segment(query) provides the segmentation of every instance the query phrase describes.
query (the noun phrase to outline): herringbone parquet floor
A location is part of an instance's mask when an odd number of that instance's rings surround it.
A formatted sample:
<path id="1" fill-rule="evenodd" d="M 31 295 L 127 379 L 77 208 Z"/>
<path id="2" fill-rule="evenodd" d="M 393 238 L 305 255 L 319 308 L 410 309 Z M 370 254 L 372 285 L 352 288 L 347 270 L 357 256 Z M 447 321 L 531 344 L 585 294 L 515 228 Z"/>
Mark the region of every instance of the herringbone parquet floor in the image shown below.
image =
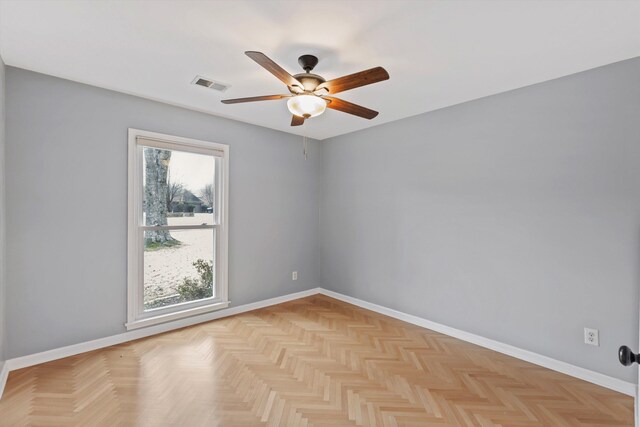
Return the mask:
<path id="1" fill-rule="evenodd" d="M 12 372 L 0 405 L 0 426 L 46 425 L 95 426 L 434 426 L 631 426 L 633 422 L 633 401 L 630 397 L 446 336 L 319 295 Z"/>

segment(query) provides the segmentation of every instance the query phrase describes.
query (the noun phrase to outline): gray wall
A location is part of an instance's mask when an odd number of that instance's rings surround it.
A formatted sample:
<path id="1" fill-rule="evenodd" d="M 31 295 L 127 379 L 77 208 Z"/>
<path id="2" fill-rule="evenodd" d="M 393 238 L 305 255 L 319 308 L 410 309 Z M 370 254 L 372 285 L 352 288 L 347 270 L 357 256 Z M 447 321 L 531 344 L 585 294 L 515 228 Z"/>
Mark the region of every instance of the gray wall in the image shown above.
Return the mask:
<path id="1" fill-rule="evenodd" d="M 616 348 L 624 343 L 638 349 L 638 298 L 640 238 L 640 59 L 633 59 L 593 70 L 322 141 L 320 239 L 322 283 L 325 287 L 616 377 L 636 382 L 636 370 L 618 365 Z M 584 326 L 600 329 L 601 347 L 583 345 Z"/>
<path id="2" fill-rule="evenodd" d="M 13 68 L 7 68 L 7 259 L 7 357 L 15 357 L 123 332 L 126 315 L 126 128 L 132 127 L 231 144 L 231 202 L 230 292 L 233 306 L 322 285 L 334 290 L 634 382 L 636 370 L 619 367 L 615 352 L 620 343 L 638 347 L 638 260 L 640 253 L 640 84 L 640 59 L 635 59 L 312 144 L 310 160 L 303 161 L 299 137 Z M 600 328 L 601 347 L 589 347 L 582 343 L 582 327 Z M 297 283 L 289 280 L 292 269 L 301 272 Z"/>
<path id="3" fill-rule="evenodd" d="M 6 358 L 5 351 L 6 332 L 5 331 L 6 297 L 5 288 L 6 284 L 5 277 L 5 220 L 6 216 L 5 201 L 5 104 L 5 64 L 0 56 L 0 370 Z"/>
<path id="4" fill-rule="evenodd" d="M 230 298 L 234 306 L 319 286 L 317 237 L 319 156 L 316 143 L 312 142 L 309 160 L 303 160 L 301 138 L 291 135 L 23 70 L 7 67 L 7 230 L 8 260 L 7 356 L 11 358 L 123 332 L 126 319 L 127 129 L 130 127 L 230 144 Z M 299 271 L 299 281 L 291 281 L 292 270 Z"/>

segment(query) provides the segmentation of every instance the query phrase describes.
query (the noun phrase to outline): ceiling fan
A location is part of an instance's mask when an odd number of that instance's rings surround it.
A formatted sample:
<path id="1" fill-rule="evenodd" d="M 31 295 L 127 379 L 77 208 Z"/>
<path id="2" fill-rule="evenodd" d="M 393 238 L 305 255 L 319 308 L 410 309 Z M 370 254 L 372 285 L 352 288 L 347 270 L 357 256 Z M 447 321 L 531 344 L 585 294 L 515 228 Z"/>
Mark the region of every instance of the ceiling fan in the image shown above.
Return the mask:
<path id="1" fill-rule="evenodd" d="M 372 119 L 377 116 L 378 112 L 331 96 L 337 93 L 389 79 L 389 75 L 383 67 L 377 67 L 327 81 L 322 77 L 311 72 L 318 62 L 318 58 L 312 55 L 303 55 L 299 57 L 298 62 L 305 72 L 293 76 L 261 52 L 247 51 L 245 54 L 286 84 L 290 93 L 285 95 L 272 95 L 222 100 L 222 103 L 230 104 L 259 101 L 276 100 L 288 98 L 287 106 L 292 115 L 291 126 L 298 126 L 303 124 L 306 119 L 317 116 L 323 113 L 327 107 L 336 110 L 368 119 Z"/>

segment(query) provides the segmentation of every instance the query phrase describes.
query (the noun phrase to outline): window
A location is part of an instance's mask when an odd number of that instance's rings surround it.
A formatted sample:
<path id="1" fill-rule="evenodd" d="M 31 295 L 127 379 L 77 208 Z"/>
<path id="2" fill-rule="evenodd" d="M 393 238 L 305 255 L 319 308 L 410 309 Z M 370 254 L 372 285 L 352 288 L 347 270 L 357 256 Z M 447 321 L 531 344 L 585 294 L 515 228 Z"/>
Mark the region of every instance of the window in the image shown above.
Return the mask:
<path id="1" fill-rule="evenodd" d="M 128 242 L 128 316 L 127 329 L 135 329 L 223 308 L 229 306 L 227 282 L 227 214 L 229 147 L 225 145 L 131 129 L 129 133 L 129 209 Z"/>

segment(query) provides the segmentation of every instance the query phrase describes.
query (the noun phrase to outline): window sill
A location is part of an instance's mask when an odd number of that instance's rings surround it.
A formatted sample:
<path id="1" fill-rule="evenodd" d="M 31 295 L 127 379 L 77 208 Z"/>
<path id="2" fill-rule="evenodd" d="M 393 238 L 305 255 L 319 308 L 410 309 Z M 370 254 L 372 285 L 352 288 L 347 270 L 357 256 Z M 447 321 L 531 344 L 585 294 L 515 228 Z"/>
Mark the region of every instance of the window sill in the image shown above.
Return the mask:
<path id="1" fill-rule="evenodd" d="M 126 330 L 132 330 L 159 324 L 184 318 L 202 314 L 229 307 L 230 301 L 221 301 L 223 302 L 218 302 L 208 305 L 171 313 L 140 319 L 126 323 L 125 323 Z"/>

